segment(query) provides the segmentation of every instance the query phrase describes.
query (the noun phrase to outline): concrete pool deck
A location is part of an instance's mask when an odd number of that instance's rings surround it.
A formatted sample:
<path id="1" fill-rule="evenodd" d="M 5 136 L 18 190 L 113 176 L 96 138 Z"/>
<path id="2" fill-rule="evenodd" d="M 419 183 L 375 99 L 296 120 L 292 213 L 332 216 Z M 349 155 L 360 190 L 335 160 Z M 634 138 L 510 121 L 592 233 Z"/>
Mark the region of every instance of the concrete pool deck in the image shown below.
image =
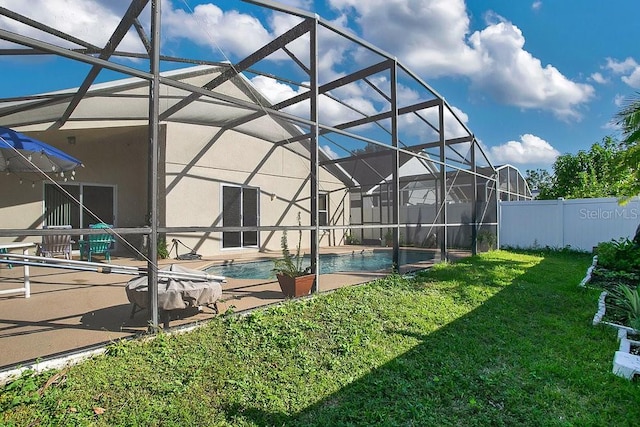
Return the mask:
<path id="1" fill-rule="evenodd" d="M 138 313 L 131 319 L 131 305 L 128 300 L 124 288 L 133 276 L 58 269 L 49 267 L 31 266 L 31 298 L 24 298 L 23 294 L 0 295 L 0 372 L 19 366 L 105 345 L 118 339 L 133 337 L 146 332 L 148 324 L 146 309 Z M 285 301 L 276 280 L 228 279 L 223 286 L 223 299 L 217 304 L 221 314 L 232 306 L 236 313 Z M 322 274 L 319 279 L 320 292 L 363 283 L 385 276 L 386 272 L 361 271 L 357 272 Z M 205 307 L 203 311 L 189 310 L 172 313 L 170 328 L 205 322 L 217 315 L 214 310 Z M 18 287 L 23 279 L 23 268 L 16 266 L 11 269 L 0 263 L 0 290 Z M 199 270 L 211 265 L 229 262 L 230 255 L 197 260 L 181 261 L 173 259 L 161 260 L 160 267 L 175 263 Z M 138 266 L 146 266 L 145 262 L 129 258 L 112 258 L 112 264 Z M 233 255 L 234 263 L 259 258 L 273 258 L 279 255 L 254 254 L 243 256 Z M 323 253 L 347 253 L 364 249 L 360 247 L 323 248 Z M 450 252 L 450 258 L 469 256 L 467 251 Z M 420 266 L 426 269 L 432 262 Z"/>

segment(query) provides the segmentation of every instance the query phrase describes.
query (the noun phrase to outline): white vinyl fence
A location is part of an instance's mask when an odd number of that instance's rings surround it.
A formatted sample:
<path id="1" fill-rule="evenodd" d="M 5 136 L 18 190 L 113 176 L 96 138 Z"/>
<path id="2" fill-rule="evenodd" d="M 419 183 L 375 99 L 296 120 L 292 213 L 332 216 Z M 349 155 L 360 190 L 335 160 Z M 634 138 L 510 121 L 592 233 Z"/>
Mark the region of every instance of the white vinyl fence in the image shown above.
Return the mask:
<path id="1" fill-rule="evenodd" d="M 544 247 L 563 248 L 568 246 L 574 249 L 590 251 L 600 242 L 627 237 L 632 239 L 640 222 L 640 199 L 636 198 L 621 206 L 615 198 L 596 198 L 598 199 L 543 200 L 500 202 L 499 209 L 499 243 L 501 247 L 516 247 L 523 248 Z"/>

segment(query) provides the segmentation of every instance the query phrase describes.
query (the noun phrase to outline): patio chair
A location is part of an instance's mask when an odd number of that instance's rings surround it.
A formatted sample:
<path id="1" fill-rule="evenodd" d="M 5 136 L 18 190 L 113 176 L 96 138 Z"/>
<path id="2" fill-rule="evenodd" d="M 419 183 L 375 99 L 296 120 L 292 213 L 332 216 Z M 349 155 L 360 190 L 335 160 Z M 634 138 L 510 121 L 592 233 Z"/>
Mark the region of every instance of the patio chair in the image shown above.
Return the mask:
<path id="1" fill-rule="evenodd" d="M 8 250 L 5 248 L 0 248 L 0 254 L 8 254 Z M 9 269 L 12 269 L 13 267 L 14 266 L 10 263 L 8 264 L 6 264 Z"/>
<path id="2" fill-rule="evenodd" d="M 104 255 L 106 261 L 110 263 L 110 255 L 111 247 L 115 240 L 110 234 L 92 234 L 87 236 L 87 238 L 79 241 L 81 257 L 81 260 L 87 259 L 88 261 L 92 261 L 92 256 L 99 254 Z M 91 224 L 90 223 L 89 228 L 96 229 L 108 229 L 112 228 L 112 225 L 101 223 Z"/>
<path id="3" fill-rule="evenodd" d="M 36 250 L 36 254 L 47 257 L 54 257 L 57 255 L 62 255 L 67 259 L 71 259 L 72 249 L 72 243 L 74 243 L 69 233 L 65 232 L 64 234 L 48 235 L 44 235 L 41 242 Z M 50 226 L 43 226 L 43 229 L 68 230 L 72 229 L 71 225 L 54 225 Z"/>

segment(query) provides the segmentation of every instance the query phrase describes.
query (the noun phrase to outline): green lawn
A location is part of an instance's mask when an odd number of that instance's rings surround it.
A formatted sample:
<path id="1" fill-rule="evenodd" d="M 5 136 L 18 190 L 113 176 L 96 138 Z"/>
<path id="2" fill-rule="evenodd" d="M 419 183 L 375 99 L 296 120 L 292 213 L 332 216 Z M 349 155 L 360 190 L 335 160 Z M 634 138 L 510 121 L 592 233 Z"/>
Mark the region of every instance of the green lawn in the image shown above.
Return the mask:
<path id="1" fill-rule="evenodd" d="M 224 316 L 197 330 L 183 335 L 162 335 L 147 343 L 133 342 L 112 344 L 109 353 L 63 372 L 23 378 L 0 391 L 0 425 L 160 425 L 192 426 L 201 425 L 304 426 L 395 425 L 534 426 L 563 425 L 623 426 L 640 424 L 640 385 L 610 374 L 617 343 L 613 329 L 591 326 L 599 291 L 577 287 L 591 261 L 590 255 L 561 252 L 523 254 L 495 251 L 455 263 L 439 265 L 413 279 L 394 277 L 255 312 L 247 316 Z"/>

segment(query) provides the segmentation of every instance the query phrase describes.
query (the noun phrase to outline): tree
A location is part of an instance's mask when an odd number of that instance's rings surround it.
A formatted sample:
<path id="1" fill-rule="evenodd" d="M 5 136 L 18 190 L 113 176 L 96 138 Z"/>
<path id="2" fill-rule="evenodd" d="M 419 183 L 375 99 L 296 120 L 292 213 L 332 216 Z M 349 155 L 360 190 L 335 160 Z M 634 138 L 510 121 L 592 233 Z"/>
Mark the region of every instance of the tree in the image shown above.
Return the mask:
<path id="1" fill-rule="evenodd" d="M 622 201 L 627 201 L 631 198 L 640 194 L 640 92 L 637 92 L 619 112 L 616 116 L 618 125 L 620 125 L 624 136 L 622 143 L 623 147 L 619 160 L 618 167 L 618 172 L 629 172 L 625 176 L 625 180 L 621 183 L 623 191 L 621 195 Z"/>
<path id="2" fill-rule="evenodd" d="M 526 174 L 525 178 L 528 184 L 531 191 L 534 192 L 536 191 L 541 192 L 548 191 L 552 184 L 552 177 L 549 172 L 545 169 L 528 169 L 525 174 Z"/>
<path id="3" fill-rule="evenodd" d="M 556 159 L 553 166 L 554 174 L 549 185 L 541 187 L 538 199 L 575 198 L 620 197 L 624 194 L 624 186 L 630 175 L 628 168 L 621 167 L 620 159 L 622 155 L 621 145 L 611 137 L 605 137 L 602 142 L 593 144 L 589 151 L 580 150 L 577 154 L 563 154 Z"/>

